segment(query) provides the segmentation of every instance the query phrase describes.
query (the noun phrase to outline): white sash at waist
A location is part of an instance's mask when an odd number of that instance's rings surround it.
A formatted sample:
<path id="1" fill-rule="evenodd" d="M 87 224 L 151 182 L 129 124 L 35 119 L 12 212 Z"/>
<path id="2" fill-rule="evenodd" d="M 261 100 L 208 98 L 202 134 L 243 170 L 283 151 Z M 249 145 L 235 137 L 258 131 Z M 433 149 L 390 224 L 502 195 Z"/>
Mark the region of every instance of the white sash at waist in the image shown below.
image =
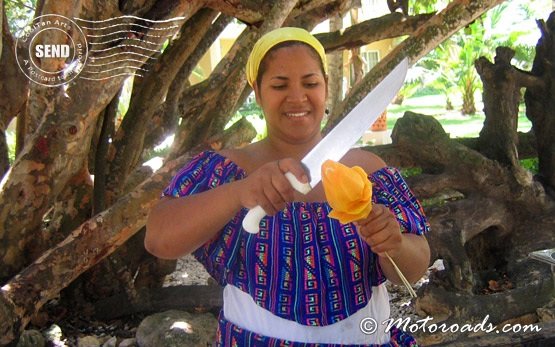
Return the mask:
<path id="1" fill-rule="evenodd" d="M 390 311 L 388 291 L 384 284 L 372 287 L 372 295 L 370 301 L 365 307 L 343 320 L 326 326 L 307 326 L 277 316 L 256 304 L 250 295 L 231 285 L 226 285 L 223 292 L 224 302 L 223 312 L 226 319 L 240 327 L 265 336 L 300 342 L 313 343 L 356 344 L 381 344 L 389 342 L 390 338 L 389 332 L 384 332 L 385 327 L 382 323 L 389 319 Z M 377 331 L 373 334 L 366 334 L 361 331 L 361 323 L 366 330 L 371 327 L 370 317 L 377 323 Z"/>

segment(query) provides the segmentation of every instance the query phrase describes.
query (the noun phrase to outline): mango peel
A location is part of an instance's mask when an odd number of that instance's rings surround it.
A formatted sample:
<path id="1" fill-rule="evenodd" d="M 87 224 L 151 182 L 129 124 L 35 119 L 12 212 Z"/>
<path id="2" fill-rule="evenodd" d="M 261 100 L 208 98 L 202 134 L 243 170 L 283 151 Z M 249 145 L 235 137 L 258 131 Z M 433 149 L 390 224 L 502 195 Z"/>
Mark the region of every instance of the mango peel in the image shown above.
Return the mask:
<path id="1" fill-rule="evenodd" d="M 332 209 L 329 215 L 332 218 L 337 219 L 344 224 L 366 218 L 370 213 L 372 209 L 372 184 L 369 180 L 366 173 L 361 167 L 357 166 L 350 168 L 340 163 L 328 160 L 323 163 L 321 170 L 323 186 L 326 198 Z"/>

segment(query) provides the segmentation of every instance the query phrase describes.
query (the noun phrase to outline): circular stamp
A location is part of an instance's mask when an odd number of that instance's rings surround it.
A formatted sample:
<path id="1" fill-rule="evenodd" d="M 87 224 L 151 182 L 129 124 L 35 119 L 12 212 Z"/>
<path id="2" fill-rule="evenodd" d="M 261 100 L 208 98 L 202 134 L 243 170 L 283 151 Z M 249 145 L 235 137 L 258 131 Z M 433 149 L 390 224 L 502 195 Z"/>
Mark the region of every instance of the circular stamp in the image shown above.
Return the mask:
<path id="1" fill-rule="evenodd" d="M 64 16 L 56 14 L 49 14 L 36 17 L 30 24 L 29 23 L 18 33 L 16 47 L 25 47 L 25 49 L 15 49 L 16 60 L 21 70 L 31 81 L 44 86 L 51 87 L 59 86 L 68 83 L 78 76 L 84 67 L 87 60 L 88 50 L 86 37 L 81 28 L 72 20 Z"/>

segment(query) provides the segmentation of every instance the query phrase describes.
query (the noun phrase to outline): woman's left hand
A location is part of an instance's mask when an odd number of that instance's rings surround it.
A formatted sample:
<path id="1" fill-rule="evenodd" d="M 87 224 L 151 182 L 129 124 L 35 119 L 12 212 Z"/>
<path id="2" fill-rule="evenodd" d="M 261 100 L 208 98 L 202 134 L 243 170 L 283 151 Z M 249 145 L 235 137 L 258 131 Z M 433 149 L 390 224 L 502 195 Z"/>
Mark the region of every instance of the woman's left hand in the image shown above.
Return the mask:
<path id="1" fill-rule="evenodd" d="M 400 249 L 403 239 L 398 221 L 390 210 L 386 206 L 379 204 L 374 204 L 371 212 L 367 218 L 355 222 L 355 224 L 359 233 L 366 243 L 369 245 L 373 252 L 382 257 L 386 251 L 392 256 L 396 255 L 396 251 Z"/>

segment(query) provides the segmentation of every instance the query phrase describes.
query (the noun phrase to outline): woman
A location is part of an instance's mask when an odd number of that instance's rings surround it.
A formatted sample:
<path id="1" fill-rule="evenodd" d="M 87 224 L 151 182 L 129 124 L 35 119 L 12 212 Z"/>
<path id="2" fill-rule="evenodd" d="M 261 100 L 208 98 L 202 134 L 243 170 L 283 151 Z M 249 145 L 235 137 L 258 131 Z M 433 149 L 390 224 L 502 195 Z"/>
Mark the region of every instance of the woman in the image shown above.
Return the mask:
<path id="1" fill-rule="evenodd" d="M 342 224 L 328 217 L 330 209 L 320 184 L 305 196 L 295 192 L 283 174 L 290 171 L 303 183 L 308 179 L 299 160 L 322 139 L 321 126 L 327 94 L 327 75 L 324 49 L 318 41 L 304 29 L 282 28 L 266 34 L 255 45 L 247 63 L 247 78 L 264 113 L 267 125 L 267 138 L 243 148 L 201 153 L 192 159 L 174 178 L 148 217 L 145 247 L 157 257 L 174 259 L 192 252 L 208 271 L 224 287 L 224 306 L 219 318 L 218 346 L 253 346 L 416 345 L 412 337 L 396 329 L 385 331 L 383 324 L 374 334 L 365 334 L 360 327 L 365 318 L 372 318 L 379 324 L 389 319 L 389 302 L 384 280 L 401 283 L 385 254 L 389 254 L 412 283 L 422 276 L 429 262 L 429 249 L 424 234 L 429 228 L 420 205 L 396 170 L 387 167 L 379 157 L 366 151 L 352 149 L 341 161 L 348 166 L 358 165 L 364 168 L 373 184 L 373 210 L 367 218 L 356 223 Z M 269 216 L 261 220 L 259 234 L 250 234 L 242 230 L 241 223 L 248 209 L 261 205 Z"/>

